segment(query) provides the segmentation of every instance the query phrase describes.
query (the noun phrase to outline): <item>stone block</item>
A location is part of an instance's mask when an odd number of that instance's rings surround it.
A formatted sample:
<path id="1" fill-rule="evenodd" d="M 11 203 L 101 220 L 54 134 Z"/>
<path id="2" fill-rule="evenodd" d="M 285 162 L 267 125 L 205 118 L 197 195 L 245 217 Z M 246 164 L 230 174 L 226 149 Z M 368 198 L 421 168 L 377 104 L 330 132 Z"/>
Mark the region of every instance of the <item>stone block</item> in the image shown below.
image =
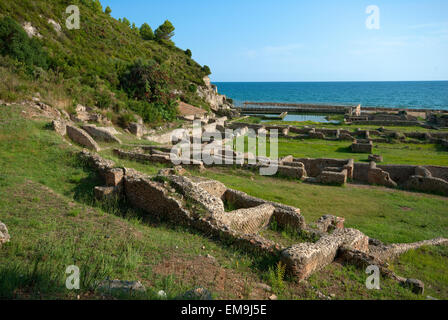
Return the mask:
<path id="1" fill-rule="evenodd" d="M 221 214 L 216 216 L 216 218 L 225 224 L 229 226 L 232 230 L 240 232 L 249 234 L 253 234 L 257 233 L 268 225 L 273 214 L 275 209 L 272 205 L 268 204 L 263 204 L 256 207 L 240 209 L 230 212 L 225 212 Z"/>
<path id="2" fill-rule="evenodd" d="M 96 199 L 102 201 L 106 201 L 115 200 L 115 198 L 119 196 L 120 191 L 120 187 L 100 187 L 98 186 L 94 188 L 94 194 Z"/>
<path id="3" fill-rule="evenodd" d="M 95 139 L 99 141 L 102 141 L 116 143 L 121 144 L 121 140 L 116 137 L 115 136 L 112 132 L 113 132 L 114 128 L 109 128 L 97 127 L 93 125 L 85 125 L 81 127 Z"/>
<path id="4" fill-rule="evenodd" d="M 390 174 L 387 172 L 381 169 L 376 167 L 376 163 L 375 162 L 371 162 L 368 172 L 368 183 L 376 185 L 389 187 L 393 188 L 397 187 L 397 183 L 391 179 Z"/>
<path id="5" fill-rule="evenodd" d="M 373 151 L 373 143 L 370 141 L 363 141 L 355 140 L 351 147 L 352 151 L 352 152 L 359 153 L 367 153 L 371 154 Z"/>
<path id="6" fill-rule="evenodd" d="M 281 260 L 287 266 L 287 270 L 300 281 L 306 279 L 313 273 L 323 268 L 334 261 L 340 247 L 347 247 L 364 252 L 368 252 L 368 237 L 366 236 L 358 230 L 352 229 L 344 229 L 342 230 L 337 230 L 332 234 L 326 235 L 322 237 L 315 243 L 300 243 L 284 250 L 281 254 Z"/>
<path id="7" fill-rule="evenodd" d="M 64 136 L 67 134 L 67 130 L 65 121 L 63 120 L 53 120 L 52 122 L 52 126 L 53 128 L 59 135 Z"/>
<path id="8" fill-rule="evenodd" d="M 119 168 L 115 168 L 106 172 L 105 175 L 106 185 L 108 186 L 112 186 L 114 187 L 119 185 L 123 182 L 124 174 L 124 170 Z"/>
<path id="9" fill-rule="evenodd" d="M 424 293 L 424 289 L 425 287 L 423 282 L 419 280 L 415 279 L 406 279 L 406 280 L 403 284 L 403 285 L 411 290 L 414 294 L 419 295 L 423 295 Z"/>
<path id="10" fill-rule="evenodd" d="M 75 142 L 89 149 L 96 151 L 100 151 L 100 148 L 93 138 L 85 131 L 81 129 L 74 126 L 68 125 L 66 127 L 67 131 L 67 135 Z"/>
<path id="11" fill-rule="evenodd" d="M 0 223 L 0 246 L 4 243 L 9 242 L 10 240 L 10 236 L 7 228 L 5 224 L 1 222 Z"/>
<path id="12" fill-rule="evenodd" d="M 134 135 L 139 139 L 143 136 L 144 132 L 143 125 L 142 125 L 138 123 L 133 122 L 131 123 L 130 123 L 128 128 L 130 132 Z"/>
<path id="13" fill-rule="evenodd" d="M 278 167 L 278 173 L 279 175 L 288 177 L 296 179 L 302 179 L 306 177 L 306 172 L 304 168 L 305 167 L 296 167 L 280 165 Z"/>
<path id="14" fill-rule="evenodd" d="M 374 155 L 372 154 L 368 156 L 368 160 L 371 161 L 373 161 L 377 163 L 383 162 L 383 157 L 380 155 Z"/>
<path id="15" fill-rule="evenodd" d="M 328 171 L 322 171 L 317 180 L 321 183 L 323 184 L 334 185 L 342 185 L 346 184 L 347 180 L 347 169 L 346 171 L 345 169 L 340 172 Z"/>

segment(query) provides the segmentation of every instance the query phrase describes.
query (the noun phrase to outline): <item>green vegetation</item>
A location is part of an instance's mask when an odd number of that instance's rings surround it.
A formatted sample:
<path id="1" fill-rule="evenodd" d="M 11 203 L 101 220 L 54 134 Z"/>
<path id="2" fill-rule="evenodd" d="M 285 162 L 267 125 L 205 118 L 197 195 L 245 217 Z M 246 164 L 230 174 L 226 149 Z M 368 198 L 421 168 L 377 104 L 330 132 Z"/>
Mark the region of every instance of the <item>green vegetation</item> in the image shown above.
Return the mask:
<path id="1" fill-rule="evenodd" d="M 174 35 L 174 31 L 175 29 L 171 22 L 167 20 L 155 30 L 154 34 L 156 39 L 159 41 L 167 43 L 171 43 L 171 39 Z"/>
<path id="2" fill-rule="evenodd" d="M 153 61 L 147 62 L 137 60 L 134 64 L 129 66 L 120 77 L 120 83 L 121 87 L 131 98 L 136 99 L 130 105 L 130 109 L 142 116 L 144 121 L 149 122 L 154 122 L 163 120 L 172 121 L 177 113 L 177 106 L 174 95 L 170 93 L 169 88 L 170 81 L 167 70 Z"/>
<path id="3" fill-rule="evenodd" d="M 40 42 L 36 38 L 30 39 L 23 29 L 16 21 L 9 17 L 4 17 L 0 19 L 0 55 L 11 57 L 24 64 L 29 72 L 33 71 L 33 67 L 39 67 L 44 69 L 48 69 L 48 58 L 47 53 L 43 50 Z"/>
<path id="4" fill-rule="evenodd" d="M 307 283 L 298 284 L 284 275 L 283 266 L 277 265 L 277 261 L 248 253 L 212 240 L 192 230 L 163 224 L 119 202 L 99 203 L 93 200 L 93 187 L 101 184 L 101 179 L 80 161 L 76 154 L 79 150 L 48 129 L 46 121 L 28 121 L 24 120 L 19 106 L 0 106 L 0 220 L 8 226 L 12 240 L 0 248 L 0 298 L 35 299 L 83 299 L 99 299 L 98 283 L 106 278 L 141 281 L 147 288 L 147 294 L 117 297 L 124 299 L 158 299 L 156 293 L 163 289 L 171 300 L 177 298 L 184 292 L 200 285 L 212 291 L 215 299 L 265 299 L 271 294 L 256 288 L 256 283 L 265 282 L 272 286 L 280 299 L 317 299 L 315 287 L 325 294 L 335 294 L 335 299 L 422 299 L 388 279 L 382 279 L 380 291 L 364 289 L 366 276 L 363 270 L 335 263 L 313 275 Z M 322 214 L 330 213 L 346 217 L 348 226 L 358 227 L 369 235 L 385 241 L 413 241 L 447 235 L 446 198 L 374 188 L 368 190 L 307 185 L 282 179 L 257 176 L 247 171 L 221 169 L 208 171 L 202 175 L 220 180 L 230 186 L 260 197 L 300 207 L 307 221 L 315 221 Z M 447 248 L 443 247 L 409 252 L 393 265 L 398 274 L 420 279 L 431 286 L 427 292 L 433 297 L 447 299 L 446 266 Z M 70 291 L 65 289 L 66 267 L 76 264 L 86 276 L 82 278 L 80 291 Z M 154 174 L 163 166 L 119 160 L 117 164 Z M 116 160 L 110 150 L 104 150 L 101 155 Z M 205 257 L 208 253 L 217 259 L 217 264 L 211 262 Z"/>
<path id="5" fill-rule="evenodd" d="M 286 267 L 280 260 L 277 265 L 275 267 L 271 267 L 269 270 L 268 277 L 269 275 L 269 281 L 273 290 L 276 294 L 280 294 L 284 291 L 285 287 L 284 278 L 285 280 L 286 268 Z"/>
<path id="6" fill-rule="evenodd" d="M 155 36 L 154 37 L 154 33 L 151 27 L 146 23 L 144 23 L 140 28 L 140 34 L 144 40 L 154 40 Z"/>
<path id="7" fill-rule="evenodd" d="M 171 42 L 170 38 L 174 35 L 174 27 L 167 21 L 156 32 L 159 41 L 153 41 L 148 28 L 142 28 L 143 33 L 132 27 L 128 19 L 118 21 L 110 16 L 111 11 L 107 9 L 103 12 L 99 0 L 74 0 L 71 4 L 79 6 L 81 19 L 80 30 L 67 30 L 65 22 L 68 16 L 65 12 L 67 5 L 63 0 L 41 1 L 0 1 L 0 55 L 0 77 L 5 80 L 0 83 L 0 99 L 8 101 L 18 101 L 32 98 L 38 91 L 44 101 L 52 106 L 69 110 L 78 104 L 99 107 L 117 115 L 113 119 L 119 120 L 121 114 L 132 110 L 150 122 L 156 122 L 172 118 L 173 104 L 154 103 L 133 96 L 121 85 L 122 74 L 134 66 L 138 59 L 152 65 L 158 70 L 165 70 L 167 77 L 151 79 L 159 91 L 170 92 L 176 89 L 181 93 L 178 99 L 202 108 L 208 108 L 207 104 L 193 92 L 188 89 L 193 85 L 203 85 L 203 77 L 209 73 Z M 25 22 L 29 22 L 43 37 L 29 39 L 22 27 Z M 58 33 L 48 21 L 50 18 L 61 26 L 62 31 Z M 155 116 L 148 118 L 149 111 L 154 112 Z M 149 97 L 150 101 L 158 98 Z"/>

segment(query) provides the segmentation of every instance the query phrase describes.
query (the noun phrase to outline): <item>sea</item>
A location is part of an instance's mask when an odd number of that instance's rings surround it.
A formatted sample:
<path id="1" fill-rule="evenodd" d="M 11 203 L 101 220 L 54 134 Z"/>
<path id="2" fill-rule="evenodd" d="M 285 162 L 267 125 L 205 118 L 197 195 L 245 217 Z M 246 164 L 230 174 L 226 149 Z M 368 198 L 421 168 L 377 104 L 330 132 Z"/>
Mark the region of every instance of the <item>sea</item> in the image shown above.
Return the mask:
<path id="1" fill-rule="evenodd" d="M 241 105 L 244 101 L 259 102 L 310 103 L 344 105 L 360 105 L 368 107 L 383 107 L 404 108 L 444 109 L 448 110 L 448 81 L 413 81 L 411 82 L 215 82 L 218 88 L 218 92 L 232 98 L 237 106 Z"/>

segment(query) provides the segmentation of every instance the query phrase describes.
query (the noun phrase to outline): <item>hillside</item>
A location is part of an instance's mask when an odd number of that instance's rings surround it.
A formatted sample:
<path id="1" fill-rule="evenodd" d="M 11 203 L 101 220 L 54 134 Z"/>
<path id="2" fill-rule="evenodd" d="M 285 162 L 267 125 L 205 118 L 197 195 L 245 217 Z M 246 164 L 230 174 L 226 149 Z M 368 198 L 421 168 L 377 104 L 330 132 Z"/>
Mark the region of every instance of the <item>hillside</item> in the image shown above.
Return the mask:
<path id="1" fill-rule="evenodd" d="M 191 51 L 178 49 L 171 40 L 161 39 L 144 40 L 139 28 L 131 25 L 127 19 L 117 20 L 111 17 L 109 11 L 102 7 L 98 0 L 80 0 L 69 2 L 79 7 L 80 15 L 80 29 L 69 30 L 66 26 L 66 20 L 70 15 L 66 13 L 67 2 L 62 0 L 42 1 L 17 1 L 7 0 L 0 3 L 0 37 L 2 44 L 0 67 L 0 77 L 5 80 L 0 83 L 0 99 L 8 102 L 31 99 L 37 92 L 47 104 L 72 112 L 77 104 L 100 108 L 109 119 L 117 123 L 121 120 L 132 120 L 133 116 L 127 110 L 133 111 L 149 123 L 153 123 L 173 120 L 176 113 L 176 101 L 180 100 L 205 109 L 210 110 L 209 104 L 198 95 L 198 87 L 204 86 L 204 77 L 211 73 L 207 66 L 202 67 L 191 58 Z M 31 39 L 26 38 L 23 26 L 29 34 L 34 34 Z"/>

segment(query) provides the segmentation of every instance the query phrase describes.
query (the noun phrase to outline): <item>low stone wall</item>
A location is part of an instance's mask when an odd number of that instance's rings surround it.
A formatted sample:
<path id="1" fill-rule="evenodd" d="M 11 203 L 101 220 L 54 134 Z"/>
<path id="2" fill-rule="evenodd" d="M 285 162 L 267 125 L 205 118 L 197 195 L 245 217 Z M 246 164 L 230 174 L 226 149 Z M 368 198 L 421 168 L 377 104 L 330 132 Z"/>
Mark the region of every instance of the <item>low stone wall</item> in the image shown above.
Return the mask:
<path id="1" fill-rule="evenodd" d="M 347 178 L 350 179 L 353 177 L 353 171 L 354 163 L 353 159 L 345 159 L 347 160 L 324 158 L 320 159 L 302 158 L 294 158 L 294 162 L 303 163 L 305 167 L 306 172 L 309 177 L 317 177 L 327 168 L 335 167 L 347 170 Z"/>
<path id="2" fill-rule="evenodd" d="M 406 182 L 409 178 L 411 176 L 415 174 L 415 170 L 418 166 L 408 165 L 377 165 L 377 168 L 383 170 L 389 174 L 391 179 L 400 185 Z M 369 182 L 368 178 L 369 168 L 370 164 L 364 163 L 355 163 L 354 176 L 354 180 L 357 181 L 367 183 Z"/>
<path id="3" fill-rule="evenodd" d="M 269 222 L 270 222 L 275 209 L 272 205 L 268 204 L 263 204 L 256 207 L 244 209 L 240 209 L 230 212 L 225 212 L 221 214 L 216 218 L 227 225 L 233 230 L 247 234 L 256 234 L 268 226 Z"/>
<path id="4" fill-rule="evenodd" d="M 67 125 L 66 128 L 67 135 L 75 142 L 89 149 L 96 151 L 100 151 L 100 148 L 93 138 L 85 131 L 81 129 L 71 125 Z"/>
<path id="5" fill-rule="evenodd" d="M 351 147 L 352 152 L 359 153 L 366 153 L 371 154 L 373 151 L 373 145 L 372 141 L 365 141 L 355 140 Z"/>
<path id="6" fill-rule="evenodd" d="M 380 168 L 377 168 L 377 166 L 375 162 L 371 162 L 369 166 L 368 173 L 368 183 L 370 184 L 384 186 L 388 187 L 393 188 L 397 187 L 397 183 L 392 179 L 391 178 L 389 172 L 385 171 Z"/>
<path id="7" fill-rule="evenodd" d="M 410 250 L 414 250 L 424 246 L 448 245 L 448 239 L 442 238 L 435 238 L 437 239 L 427 240 L 411 243 L 404 243 L 385 245 L 379 242 L 377 245 L 369 246 L 370 255 L 371 255 L 378 259 L 382 261 L 387 261 L 396 258 L 402 254 Z"/>
<path id="8" fill-rule="evenodd" d="M 227 189 L 223 196 L 224 200 L 231 203 L 238 208 L 249 208 L 258 206 L 264 204 L 270 204 L 275 208 L 273 213 L 273 217 L 277 223 L 280 227 L 284 227 L 289 226 L 297 229 L 298 230 L 302 230 L 306 228 L 305 218 L 300 214 L 300 209 L 282 204 L 263 200 L 261 199 L 250 196 L 243 192 L 231 189 Z"/>
<path id="9" fill-rule="evenodd" d="M 366 236 L 358 230 L 352 229 L 345 229 L 341 230 L 337 230 L 332 234 L 327 235 L 321 238 L 315 243 L 303 243 L 297 244 L 283 251 L 281 255 L 281 260 L 287 267 L 288 271 L 300 281 L 306 279 L 313 273 L 323 268 L 335 260 L 340 247 L 347 246 L 363 252 L 368 252 L 368 237 Z"/>
<path id="10" fill-rule="evenodd" d="M 448 196 L 448 181 L 438 178 L 431 177 L 415 176 L 411 176 L 407 182 L 405 183 L 403 187 L 409 190 L 417 191 L 422 192 L 437 193 L 443 195 Z"/>
<path id="11" fill-rule="evenodd" d="M 357 120 L 355 121 L 351 121 L 351 124 L 361 125 L 365 125 L 386 126 L 420 126 L 422 123 L 418 121 L 408 121 L 402 120 L 404 121 L 396 120 L 367 120 L 365 121 L 361 120 Z"/>
<path id="12" fill-rule="evenodd" d="M 113 151 L 115 155 L 116 155 L 120 158 L 125 159 L 132 160 L 140 162 L 152 162 L 157 163 L 170 164 L 171 160 L 169 155 L 155 154 L 148 154 L 132 152 L 127 152 L 122 150 L 116 149 L 113 150 Z"/>
<path id="13" fill-rule="evenodd" d="M 390 179 L 399 186 L 406 189 L 425 192 L 431 192 L 441 194 L 448 195 L 446 187 L 448 183 L 448 167 L 434 166 L 395 165 L 377 165 L 374 173 L 369 164 L 363 163 L 355 163 L 354 174 L 354 180 L 359 182 L 383 185 L 390 187 L 394 187 L 394 184 L 390 185 L 387 183 L 378 183 L 379 180 L 374 179 L 373 176 L 379 170 L 383 172 L 382 174 L 387 173 Z M 430 173 L 431 177 L 424 177 L 416 173 L 418 173 L 419 168 L 424 168 Z"/>
<path id="14" fill-rule="evenodd" d="M 323 184 L 332 185 L 343 185 L 347 183 L 347 170 L 343 170 L 339 172 L 333 171 L 322 171 L 322 173 L 318 176 L 318 180 L 317 181 Z"/>
<path id="15" fill-rule="evenodd" d="M 301 180 L 305 178 L 306 178 L 307 174 L 304 167 L 294 166 L 279 165 L 278 168 L 278 174 L 282 176 L 289 177 L 295 179 Z"/>

